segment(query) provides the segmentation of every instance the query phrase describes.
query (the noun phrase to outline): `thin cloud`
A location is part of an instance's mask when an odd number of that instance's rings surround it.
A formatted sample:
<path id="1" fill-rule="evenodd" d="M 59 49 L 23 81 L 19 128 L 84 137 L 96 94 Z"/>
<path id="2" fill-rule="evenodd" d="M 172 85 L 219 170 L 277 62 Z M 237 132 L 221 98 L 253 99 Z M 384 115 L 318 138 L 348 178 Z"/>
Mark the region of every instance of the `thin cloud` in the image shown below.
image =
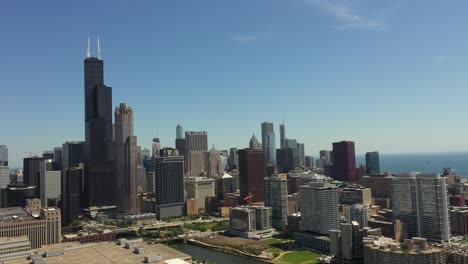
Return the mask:
<path id="1" fill-rule="evenodd" d="M 359 29 L 380 30 L 384 30 L 388 28 L 387 21 L 387 17 L 394 13 L 398 9 L 400 8 L 403 2 L 397 2 L 393 5 L 377 11 L 370 15 L 361 14 L 356 8 L 352 8 L 349 1 L 325 0 L 304 0 L 306 4 L 310 5 L 333 17 L 338 23 L 333 27 L 338 30 Z"/>
<path id="2" fill-rule="evenodd" d="M 238 35 L 230 36 L 229 38 L 235 42 L 243 44 L 256 42 L 269 36 L 265 34 L 245 34 L 243 35 Z"/>

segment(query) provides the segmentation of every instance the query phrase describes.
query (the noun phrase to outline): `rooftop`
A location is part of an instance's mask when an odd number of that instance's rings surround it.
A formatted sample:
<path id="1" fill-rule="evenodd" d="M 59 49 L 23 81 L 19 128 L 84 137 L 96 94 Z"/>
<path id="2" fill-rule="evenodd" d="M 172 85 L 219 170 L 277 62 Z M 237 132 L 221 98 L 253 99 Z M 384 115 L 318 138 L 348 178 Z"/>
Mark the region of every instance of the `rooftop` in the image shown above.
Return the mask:
<path id="1" fill-rule="evenodd" d="M 134 247 L 144 247 L 144 253 L 138 254 L 134 253 L 134 249 L 127 249 L 122 245 L 118 245 L 113 242 L 92 243 L 88 244 L 70 243 L 65 243 L 49 246 L 34 250 L 37 253 L 43 253 L 47 251 L 64 250 L 64 255 L 55 256 L 44 258 L 45 262 L 48 264 L 63 263 L 72 264 L 76 263 L 97 264 L 120 264 L 143 263 L 145 256 L 152 256 L 159 255 L 162 259 L 162 261 L 174 260 L 174 261 L 168 263 L 180 264 L 185 262 L 179 262 L 173 259 L 179 259 L 189 261 L 191 260 L 191 256 L 161 244 L 148 244 L 142 241 L 127 241 L 136 246 Z M 26 264 L 31 262 L 26 257 L 22 257 L 8 262 L 10 264 Z"/>

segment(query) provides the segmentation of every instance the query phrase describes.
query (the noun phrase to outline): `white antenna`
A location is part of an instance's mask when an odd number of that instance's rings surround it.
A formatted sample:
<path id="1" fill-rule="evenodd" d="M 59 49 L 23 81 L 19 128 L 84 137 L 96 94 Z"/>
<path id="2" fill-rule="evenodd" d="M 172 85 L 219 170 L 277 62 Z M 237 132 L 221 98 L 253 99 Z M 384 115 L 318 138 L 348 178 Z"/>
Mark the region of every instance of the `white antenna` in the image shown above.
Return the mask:
<path id="1" fill-rule="evenodd" d="M 101 60 L 101 51 L 100 42 L 100 38 L 98 34 L 98 59 Z"/>
<path id="2" fill-rule="evenodd" d="M 90 41 L 89 32 L 88 35 L 88 39 L 87 48 L 86 55 L 88 59 L 90 56 Z"/>

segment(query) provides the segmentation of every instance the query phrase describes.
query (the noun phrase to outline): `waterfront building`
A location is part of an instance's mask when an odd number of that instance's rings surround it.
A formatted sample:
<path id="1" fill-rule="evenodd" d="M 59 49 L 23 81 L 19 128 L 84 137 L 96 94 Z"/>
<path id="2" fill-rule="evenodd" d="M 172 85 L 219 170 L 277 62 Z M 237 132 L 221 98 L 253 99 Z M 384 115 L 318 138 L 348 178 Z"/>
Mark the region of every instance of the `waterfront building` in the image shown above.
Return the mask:
<path id="1" fill-rule="evenodd" d="M 165 150 L 162 156 L 155 159 L 155 183 L 156 205 L 156 214 L 158 219 L 176 216 L 180 216 L 184 214 L 184 210 L 183 209 L 185 201 L 184 196 L 184 158 L 178 155 L 176 150 L 168 151 L 170 150 Z"/>
<path id="2" fill-rule="evenodd" d="M 201 211 L 205 211 L 205 197 L 210 196 L 215 196 L 215 179 L 206 177 L 191 177 L 185 179 L 185 188 L 187 195 L 187 199 L 198 199 L 198 207 Z"/>
<path id="3" fill-rule="evenodd" d="M 117 203 L 119 210 L 128 213 L 137 213 L 137 163 L 137 138 L 134 134 L 133 123 L 133 112 L 132 108 L 124 103 L 122 103 L 115 108 L 115 124 L 114 128 L 115 134 L 115 175 L 116 179 L 115 187 L 116 187 L 115 191 L 118 196 Z"/>
<path id="4" fill-rule="evenodd" d="M 371 236 L 381 236 L 381 230 L 379 229 L 364 228 L 360 229 L 360 225 L 357 221 L 353 221 L 349 223 L 344 223 L 340 224 L 340 229 L 336 230 L 330 230 L 330 252 L 333 257 L 333 263 L 354 264 L 363 263 L 363 237 Z"/>
<path id="5" fill-rule="evenodd" d="M 288 202 L 287 179 L 287 174 L 280 174 L 269 177 L 265 177 L 265 206 L 271 207 L 272 219 L 272 226 L 277 229 L 282 231 L 286 231 L 288 210 Z"/>
<path id="6" fill-rule="evenodd" d="M 404 243 L 401 244 L 390 238 L 382 237 L 370 236 L 364 238 L 363 242 L 364 246 L 363 254 L 364 258 L 364 264 L 373 264 L 377 263 L 382 264 L 409 263 L 440 264 L 446 264 L 446 256 L 443 248 L 429 246 L 425 238 L 414 237 L 413 239 L 405 239 Z"/>
<path id="7" fill-rule="evenodd" d="M 356 171 L 355 149 L 354 142 L 350 141 L 343 141 L 339 142 L 333 142 L 333 178 L 336 180 L 350 182 L 357 182 Z"/>
<path id="8" fill-rule="evenodd" d="M 261 124 L 262 138 L 262 148 L 265 153 L 265 158 L 267 163 L 271 164 L 276 165 L 276 152 L 275 137 L 273 123 L 268 122 L 264 122 Z"/>
<path id="9" fill-rule="evenodd" d="M 304 185 L 300 187 L 300 198 L 299 203 L 301 214 L 300 231 L 308 231 L 320 234 L 328 234 L 329 230 L 334 229 L 338 229 L 340 221 L 338 205 L 338 188 L 334 185 L 327 183 L 321 183 L 318 182 L 314 183 L 309 183 L 309 185 Z"/>
<path id="10" fill-rule="evenodd" d="M 240 207 L 231 208 L 230 213 L 230 222 L 229 233 L 232 235 L 248 238 L 252 238 L 264 234 L 268 234 L 272 232 L 271 225 L 271 208 L 262 206 L 250 206 L 248 207 L 244 206 Z"/>
<path id="11" fill-rule="evenodd" d="M 393 215 L 394 219 L 399 219 L 407 224 L 408 237 L 423 237 L 429 240 L 439 242 L 446 241 L 450 241 L 450 229 L 449 206 L 446 179 L 438 174 L 405 173 L 398 174 L 393 178 L 392 185 L 392 201 Z"/>
<path id="12" fill-rule="evenodd" d="M 34 216 L 21 207 L 0 208 L 0 237 L 13 237 L 28 236 L 32 249 L 38 248 L 44 245 L 60 243 L 61 239 L 61 216 L 60 209 L 53 207 L 40 209 L 40 213 L 38 217 Z"/>
<path id="13" fill-rule="evenodd" d="M 265 153 L 263 150 L 249 149 L 242 149 L 238 151 L 239 157 L 239 185 L 241 200 L 248 196 L 248 194 L 253 194 L 252 202 L 264 202 L 264 178 L 266 175 L 266 170 Z"/>
<path id="14" fill-rule="evenodd" d="M 366 175 L 380 175 L 380 165 L 379 152 L 375 151 L 373 152 L 368 152 L 365 154 L 366 164 Z"/>

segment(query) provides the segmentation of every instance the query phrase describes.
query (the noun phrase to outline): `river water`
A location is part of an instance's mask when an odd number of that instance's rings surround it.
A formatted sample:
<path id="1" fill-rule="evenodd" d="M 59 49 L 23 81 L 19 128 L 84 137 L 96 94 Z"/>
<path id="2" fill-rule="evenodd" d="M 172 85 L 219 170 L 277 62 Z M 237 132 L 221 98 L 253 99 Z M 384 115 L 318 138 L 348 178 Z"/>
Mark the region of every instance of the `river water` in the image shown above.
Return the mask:
<path id="1" fill-rule="evenodd" d="M 205 248 L 190 244 L 185 244 L 179 243 L 181 244 L 174 244 L 174 248 L 177 250 L 185 253 L 192 256 L 192 258 L 200 261 L 205 260 L 209 261 L 210 263 L 223 264 L 264 264 L 264 262 L 253 260 L 239 256 L 229 254 Z"/>

